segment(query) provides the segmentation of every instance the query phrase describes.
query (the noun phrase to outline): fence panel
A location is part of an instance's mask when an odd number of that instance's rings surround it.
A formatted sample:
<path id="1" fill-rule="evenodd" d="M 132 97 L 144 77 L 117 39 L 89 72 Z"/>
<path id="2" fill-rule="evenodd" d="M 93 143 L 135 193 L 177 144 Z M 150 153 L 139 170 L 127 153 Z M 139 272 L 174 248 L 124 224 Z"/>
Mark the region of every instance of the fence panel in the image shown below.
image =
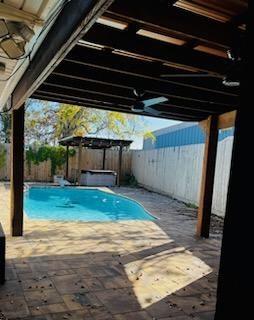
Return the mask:
<path id="1" fill-rule="evenodd" d="M 204 149 L 204 144 L 191 145 L 165 148 L 158 149 L 134 151 L 132 158 L 132 171 L 139 184 L 151 190 L 169 195 L 185 202 L 198 205 L 200 184 L 202 169 L 202 164 Z M 218 143 L 213 200 L 213 212 L 218 215 L 223 216 L 225 211 L 226 200 L 232 149 L 233 137 L 228 137 Z"/>
<path id="2" fill-rule="evenodd" d="M 28 168 L 27 162 L 25 162 L 24 173 L 26 181 L 31 181 L 48 182 L 52 181 L 51 170 L 51 164 L 50 160 L 49 160 L 38 164 L 40 165 L 31 164 L 31 168 Z M 82 169 L 102 169 L 103 155 L 103 150 L 86 149 L 82 149 L 82 160 L 81 165 Z M 112 150 L 108 149 L 110 150 L 106 150 L 106 154 L 105 169 L 117 171 L 118 167 L 118 150 Z M 6 158 L 6 162 L 4 166 L 0 170 L 0 180 L 10 180 L 11 170 L 10 166 L 11 162 L 10 155 L 10 145 L 4 145 L 7 151 Z M 131 164 L 132 150 L 124 150 L 122 160 L 122 176 L 123 178 L 131 173 Z M 74 156 L 69 158 L 69 177 L 74 179 L 74 173 L 77 168 L 78 160 L 78 152 Z M 65 174 L 65 164 L 60 168 L 58 168 L 56 174 Z"/>

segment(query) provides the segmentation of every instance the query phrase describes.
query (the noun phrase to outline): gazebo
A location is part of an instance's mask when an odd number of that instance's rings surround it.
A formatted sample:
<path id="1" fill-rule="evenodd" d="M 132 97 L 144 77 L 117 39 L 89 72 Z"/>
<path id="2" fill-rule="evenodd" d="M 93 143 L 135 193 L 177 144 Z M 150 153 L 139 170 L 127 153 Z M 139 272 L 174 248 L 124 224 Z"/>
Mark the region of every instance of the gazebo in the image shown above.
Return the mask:
<path id="1" fill-rule="evenodd" d="M 112 139 L 93 137 L 69 136 L 59 140 L 59 144 L 66 147 L 66 172 L 65 176 L 68 180 L 69 162 L 69 147 L 78 147 L 78 184 L 80 184 L 81 170 L 82 148 L 98 149 L 102 149 L 103 153 L 102 170 L 105 170 L 106 149 L 114 148 L 118 148 L 119 152 L 118 160 L 117 185 L 120 186 L 121 175 L 122 161 L 122 154 L 123 148 L 128 148 L 133 141 L 131 140 Z"/>

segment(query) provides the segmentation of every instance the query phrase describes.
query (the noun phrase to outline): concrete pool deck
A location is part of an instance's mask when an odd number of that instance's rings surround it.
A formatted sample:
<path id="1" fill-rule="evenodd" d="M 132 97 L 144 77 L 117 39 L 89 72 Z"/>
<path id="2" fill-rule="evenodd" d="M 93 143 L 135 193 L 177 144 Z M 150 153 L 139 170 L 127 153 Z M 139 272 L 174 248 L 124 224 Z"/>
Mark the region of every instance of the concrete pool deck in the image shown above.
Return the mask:
<path id="1" fill-rule="evenodd" d="M 59 319 L 118 320 L 167 320 L 171 319 L 182 320 L 194 319 L 199 320 L 213 319 L 216 295 L 216 285 L 221 239 L 220 231 L 212 230 L 210 239 L 196 239 L 194 235 L 196 220 L 194 210 L 175 200 L 140 188 L 112 188 L 112 191 L 137 200 L 150 212 L 159 218 L 155 221 L 87 222 L 38 221 L 25 218 L 24 236 L 13 238 L 9 236 L 9 188 L 0 183 L 0 220 L 7 235 L 7 280 L 4 286 L 0 286 L 0 319 L 14 319 L 55 320 Z"/>

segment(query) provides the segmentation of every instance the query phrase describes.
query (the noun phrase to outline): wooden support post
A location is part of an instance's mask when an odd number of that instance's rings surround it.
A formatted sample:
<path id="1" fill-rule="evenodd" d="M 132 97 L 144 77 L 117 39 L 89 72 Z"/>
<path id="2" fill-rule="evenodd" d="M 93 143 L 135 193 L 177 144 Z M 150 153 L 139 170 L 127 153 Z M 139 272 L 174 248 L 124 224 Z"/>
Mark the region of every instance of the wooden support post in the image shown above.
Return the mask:
<path id="1" fill-rule="evenodd" d="M 11 155 L 11 225 L 10 227 L 12 236 L 23 236 L 23 194 L 24 172 L 24 109 L 25 111 L 24 104 L 18 109 L 12 111 L 12 132 Z"/>
<path id="2" fill-rule="evenodd" d="M 246 39 L 246 57 L 242 57 L 242 67 L 240 81 L 240 106 L 236 116 L 234 138 L 232 153 L 231 166 L 228 188 L 227 203 L 226 205 L 221 253 L 220 265 L 217 290 L 217 303 L 216 307 L 215 320 L 228 319 L 248 319 L 253 310 L 252 301 L 252 295 L 248 293 L 253 291 L 252 271 L 253 269 L 252 255 L 253 249 L 253 207 L 252 203 L 253 193 L 253 164 L 254 160 L 253 153 L 250 149 L 250 144 L 252 140 L 250 134 L 253 124 L 253 113 L 250 104 L 253 94 L 253 84 L 250 80 L 252 69 L 247 59 L 253 56 L 253 48 L 247 44 L 248 36 Z M 249 24 L 253 27 L 253 22 Z M 248 29 L 248 22 L 246 28 Z"/>
<path id="3" fill-rule="evenodd" d="M 120 187 L 121 178 L 122 164 L 122 151 L 123 147 L 121 145 L 119 148 L 119 154 L 118 163 L 118 167 L 117 182 L 117 186 Z"/>
<path id="4" fill-rule="evenodd" d="M 66 170 L 65 175 L 65 179 L 68 180 L 68 176 L 69 166 L 69 145 L 67 145 L 66 148 L 66 169 L 65 167 Z"/>
<path id="5" fill-rule="evenodd" d="M 5 263 L 6 245 L 6 241 L 5 236 L 1 223 L 0 224 L 0 285 L 4 284 L 5 280 Z"/>
<path id="6" fill-rule="evenodd" d="M 246 310 L 251 308 L 245 298 L 244 292 L 250 292 L 251 288 L 247 289 L 249 280 L 249 276 L 248 267 L 251 263 L 248 256 L 252 249 L 252 241 L 251 237 L 253 225 L 247 218 L 250 209 L 246 205 L 253 195 L 248 190 L 248 188 L 253 191 L 250 184 L 247 186 L 246 182 L 250 173 L 249 170 L 252 164 L 248 165 L 244 160 L 251 156 L 246 142 L 249 138 L 249 133 L 250 127 L 244 125 L 249 121 L 238 113 L 236 119 L 235 131 L 232 154 L 231 167 L 228 190 L 227 202 L 225 214 L 223 236 L 217 292 L 217 300 L 215 320 L 228 319 L 248 319 L 243 314 Z M 247 224 L 250 223 L 249 230 Z M 245 145 L 246 149 L 242 146 Z M 234 315 L 232 318 L 232 312 Z"/>
<path id="7" fill-rule="evenodd" d="M 103 151 L 103 161 L 102 170 L 105 170 L 105 166 L 106 154 L 106 148 L 104 148 Z"/>
<path id="8" fill-rule="evenodd" d="M 215 169 L 218 137 L 218 127 L 217 125 L 218 121 L 217 116 L 211 116 L 207 119 L 206 134 L 206 138 L 204 154 L 201 185 L 200 194 L 199 207 L 198 211 L 197 234 L 199 236 L 207 238 L 209 237 L 210 222 L 212 205 L 212 201 L 214 180 Z"/>
<path id="9" fill-rule="evenodd" d="M 82 138 L 79 143 L 78 158 L 78 185 L 80 185 L 81 175 L 81 169 L 82 153 Z"/>

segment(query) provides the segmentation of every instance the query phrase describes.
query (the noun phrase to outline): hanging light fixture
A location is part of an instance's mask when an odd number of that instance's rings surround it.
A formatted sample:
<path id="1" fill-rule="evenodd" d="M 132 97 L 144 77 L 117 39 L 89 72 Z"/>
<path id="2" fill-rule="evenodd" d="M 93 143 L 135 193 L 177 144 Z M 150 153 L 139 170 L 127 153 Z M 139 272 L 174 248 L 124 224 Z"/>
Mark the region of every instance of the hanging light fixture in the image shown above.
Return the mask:
<path id="1" fill-rule="evenodd" d="M 9 31 L 9 34 L 12 36 L 18 36 L 20 37 L 27 42 L 31 40 L 31 39 L 34 35 L 34 31 L 24 23 L 22 22 L 15 22 L 11 21 L 6 23 Z"/>
<path id="2" fill-rule="evenodd" d="M 30 41 L 34 35 L 34 31 L 28 26 L 22 22 L 18 22 L 10 21 L 6 22 L 1 19 L 0 22 L 0 36 L 1 40 L 0 43 L 0 47 L 10 59 L 17 59 L 21 57 L 25 54 L 25 48 L 26 42 Z"/>
<path id="3" fill-rule="evenodd" d="M 21 57 L 25 54 L 24 46 L 19 44 L 20 43 L 15 42 L 13 38 L 5 38 L 0 42 L 0 46 L 9 58 L 13 59 L 17 59 Z"/>

